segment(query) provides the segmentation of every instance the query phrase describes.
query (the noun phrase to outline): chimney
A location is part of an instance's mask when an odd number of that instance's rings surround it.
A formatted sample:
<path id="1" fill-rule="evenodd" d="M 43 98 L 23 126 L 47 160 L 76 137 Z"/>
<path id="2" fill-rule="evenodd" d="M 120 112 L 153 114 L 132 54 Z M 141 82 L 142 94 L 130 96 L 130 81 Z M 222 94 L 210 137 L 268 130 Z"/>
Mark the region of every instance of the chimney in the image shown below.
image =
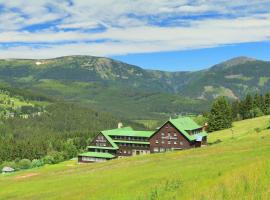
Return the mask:
<path id="1" fill-rule="evenodd" d="M 208 123 L 206 122 L 205 124 L 204 122 L 203 129 L 201 130 L 206 131 L 207 131 L 208 127 Z"/>
<path id="2" fill-rule="evenodd" d="M 122 128 L 123 126 L 123 125 L 120 121 L 118 124 L 118 129 Z"/>

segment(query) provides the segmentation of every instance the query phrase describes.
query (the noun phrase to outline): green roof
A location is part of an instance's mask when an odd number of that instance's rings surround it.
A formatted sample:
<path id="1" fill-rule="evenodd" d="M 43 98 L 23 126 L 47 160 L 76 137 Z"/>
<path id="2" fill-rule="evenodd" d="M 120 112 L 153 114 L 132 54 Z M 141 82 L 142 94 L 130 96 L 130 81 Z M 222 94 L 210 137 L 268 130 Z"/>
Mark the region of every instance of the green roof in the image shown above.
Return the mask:
<path id="1" fill-rule="evenodd" d="M 121 128 L 109 130 L 102 131 L 103 134 L 106 135 L 104 134 L 111 136 L 123 136 L 140 137 L 149 137 L 155 132 L 153 131 L 136 131 L 134 130 L 130 127 L 125 127 Z"/>
<path id="2" fill-rule="evenodd" d="M 102 132 L 101 132 L 104 136 L 109 142 L 112 146 L 113 148 L 118 149 L 118 147 L 113 141 L 109 135 L 105 134 Z"/>
<path id="3" fill-rule="evenodd" d="M 178 128 L 178 127 L 183 129 L 186 130 L 192 130 L 197 129 L 202 127 L 200 126 L 189 117 L 178 117 L 180 118 L 172 119 L 169 121 L 173 124 Z"/>
<path id="4" fill-rule="evenodd" d="M 201 128 L 201 126 L 200 126 L 190 118 L 188 117 L 180 117 L 176 119 L 172 119 L 168 121 L 171 122 L 186 138 L 191 141 L 196 140 L 197 137 L 199 136 L 203 137 L 208 135 L 207 132 L 203 131 L 197 134 L 191 135 L 186 131 L 191 130 L 193 130 Z"/>
<path id="5" fill-rule="evenodd" d="M 119 149 L 114 147 L 100 146 L 87 146 L 88 149 L 103 149 L 114 150 Z"/>
<path id="6" fill-rule="evenodd" d="M 118 136 L 137 137 L 149 137 L 154 134 L 154 131 L 136 131 L 134 130 L 130 127 L 122 127 L 124 128 L 120 128 L 109 130 L 100 131 L 104 136 L 109 142 L 112 146 L 113 147 L 105 147 L 95 146 L 91 146 L 87 147 L 90 148 L 109 149 L 119 149 L 116 143 L 123 142 L 121 143 L 125 143 L 144 144 L 149 144 L 149 142 L 135 141 L 116 140 L 114 140 L 110 137 L 113 136 Z"/>
<path id="7" fill-rule="evenodd" d="M 113 140 L 114 142 L 119 143 L 125 143 L 138 144 L 150 144 L 150 142 L 138 141 L 133 141 L 119 140 Z"/>
<path id="8" fill-rule="evenodd" d="M 109 158 L 114 158 L 115 156 L 109 153 L 95 152 L 86 152 L 78 155 L 81 156 L 90 157 L 103 158 L 107 158 L 111 159 Z"/>

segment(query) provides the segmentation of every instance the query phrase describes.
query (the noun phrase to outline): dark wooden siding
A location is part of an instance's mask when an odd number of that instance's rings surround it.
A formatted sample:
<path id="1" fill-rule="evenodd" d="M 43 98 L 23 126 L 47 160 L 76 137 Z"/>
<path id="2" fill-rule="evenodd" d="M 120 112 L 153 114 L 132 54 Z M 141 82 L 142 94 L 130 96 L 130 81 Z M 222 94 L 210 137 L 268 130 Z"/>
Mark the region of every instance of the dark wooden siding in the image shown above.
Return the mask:
<path id="1" fill-rule="evenodd" d="M 155 150 L 162 151 L 164 148 L 164 152 L 165 151 L 176 149 L 187 149 L 195 146 L 195 143 L 191 142 L 188 141 L 181 132 L 180 132 L 169 122 L 168 122 L 162 126 L 150 139 L 150 149 L 151 153 L 153 153 L 157 151 Z"/>
<path id="2" fill-rule="evenodd" d="M 148 151 L 150 150 L 149 145 L 143 146 L 127 146 L 117 145 L 119 146 L 119 150 L 117 152 L 117 156 L 132 156 L 132 152 L 135 151 Z"/>
<path id="3" fill-rule="evenodd" d="M 92 141 L 90 144 L 90 146 L 101 146 L 112 147 L 112 146 L 109 142 L 104 136 L 102 133 L 99 133 Z"/>

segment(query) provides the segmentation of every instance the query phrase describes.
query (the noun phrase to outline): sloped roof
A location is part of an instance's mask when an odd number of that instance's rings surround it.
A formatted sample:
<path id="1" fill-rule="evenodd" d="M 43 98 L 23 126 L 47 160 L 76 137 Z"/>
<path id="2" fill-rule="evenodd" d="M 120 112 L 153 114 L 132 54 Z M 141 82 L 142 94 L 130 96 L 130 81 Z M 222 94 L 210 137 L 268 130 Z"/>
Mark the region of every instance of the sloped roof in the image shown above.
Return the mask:
<path id="1" fill-rule="evenodd" d="M 119 148 L 113 141 L 110 136 L 105 133 L 101 132 L 104 136 L 109 142 L 112 146 L 113 148 L 118 149 Z"/>
<path id="2" fill-rule="evenodd" d="M 100 131 L 104 136 L 109 142 L 112 146 L 113 147 L 102 147 L 104 149 L 119 149 L 118 145 L 116 144 L 117 142 L 126 143 L 133 143 L 142 144 L 146 144 L 145 142 L 137 141 L 116 140 L 114 140 L 109 136 L 122 136 L 139 137 L 149 137 L 154 134 L 154 131 L 136 131 L 131 128 L 133 127 L 122 127 L 124 128 L 120 128 L 109 130 Z M 88 146 L 91 148 L 95 148 L 95 146 Z M 101 148 L 100 147 L 96 147 L 99 148 Z M 147 144 L 149 144 L 148 142 Z"/>
<path id="3" fill-rule="evenodd" d="M 108 158 L 110 159 L 115 157 L 115 156 L 109 153 L 95 152 L 86 152 L 78 155 L 81 156 L 89 157 L 102 158 Z"/>
<path id="4" fill-rule="evenodd" d="M 196 134 L 192 135 L 191 135 L 186 131 L 198 129 L 202 127 L 200 126 L 190 118 L 188 117 L 180 117 L 176 119 L 172 119 L 168 121 L 173 124 L 189 141 L 193 141 L 197 139 L 199 137 L 203 137 L 208 135 L 207 132 L 203 131 L 200 132 Z"/>
<path id="5" fill-rule="evenodd" d="M 115 129 L 102 131 L 102 133 L 110 136 L 124 136 L 141 137 L 149 137 L 155 132 L 153 131 L 136 131 L 134 130 L 130 127 L 122 127 L 124 128 L 119 128 Z"/>
<path id="6" fill-rule="evenodd" d="M 178 128 L 179 127 L 180 129 L 189 130 L 194 130 L 202 127 L 200 126 L 189 117 L 178 117 L 180 118 L 172 119 L 170 121 L 171 123 Z"/>

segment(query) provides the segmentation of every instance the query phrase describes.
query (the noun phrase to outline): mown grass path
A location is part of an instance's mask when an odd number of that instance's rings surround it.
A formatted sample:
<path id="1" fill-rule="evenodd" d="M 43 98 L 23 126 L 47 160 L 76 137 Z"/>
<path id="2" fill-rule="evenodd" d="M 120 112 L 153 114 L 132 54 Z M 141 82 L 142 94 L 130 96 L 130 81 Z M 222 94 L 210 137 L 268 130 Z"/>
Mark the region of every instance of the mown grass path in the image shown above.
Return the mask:
<path id="1" fill-rule="evenodd" d="M 125 199 L 129 200 L 136 199 L 158 199 L 162 200 L 169 199 L 197 199 L 201 200 L 206 199 L 225 199 L 270 200 L 270 130 L 266 129 L 269 124 L 269 116 L 257 118 L 234 123 L 233 129 L 216 132 L 211 134 L 209 138 L 209 146 L 198 149 L 134 157 L 130 158 L 115 160 L 104 163 L 89 164 L 87 165 L 83 164 L 79 165 L 73 161 L 20 172 L 6 176 L 0 175 L 0 200 L 10 199 L 15 200 L 38 200 L 51 199 L 58 200 L 62 199 L 73 200 L 84 199 L 88 200 L 96 199 L 100 200 L 121 199 Z"/>

